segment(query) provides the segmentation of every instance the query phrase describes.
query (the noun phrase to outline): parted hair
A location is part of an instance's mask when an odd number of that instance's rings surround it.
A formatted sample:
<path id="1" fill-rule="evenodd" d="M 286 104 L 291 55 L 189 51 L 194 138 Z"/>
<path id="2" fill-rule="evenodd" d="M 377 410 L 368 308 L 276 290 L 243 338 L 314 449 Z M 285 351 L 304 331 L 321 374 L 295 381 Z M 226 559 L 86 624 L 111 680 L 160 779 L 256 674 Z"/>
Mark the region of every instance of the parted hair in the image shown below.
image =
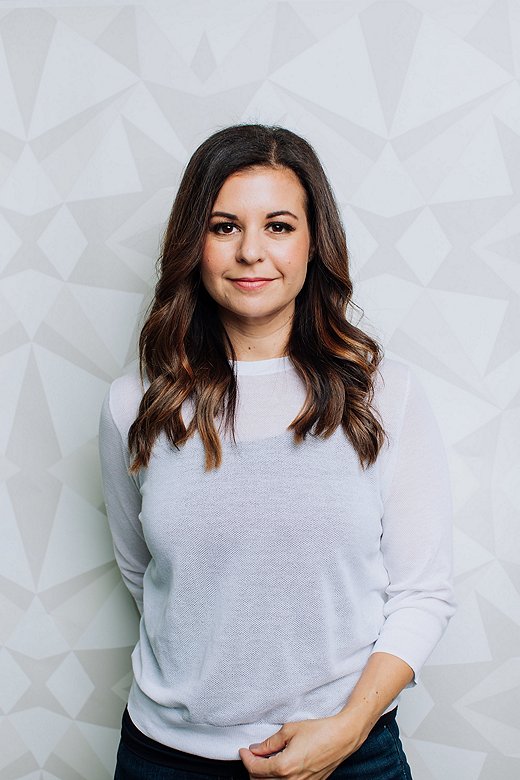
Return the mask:
<path id="1" fill-rule="evenodd" d="M 222 465 L 222 446 L 215 422 L 218 415 L 235 442 L 235 416 L 237 405 L 236 352 L 218 316 L 217 305 L 201 282 L 200 267 L 204 241 L 209 228 L 211 209 L 225 180 L 233 173 L 258 167 L 289 168 L 296 174 L 305 191 L 305 206 L 310 235 L 310 259 L 304 284 L 295 300 L 295 310 L 285 351 L 306 386 L 305 403 L 289 425 L 298 444 L 308 435 L 328 438 L 340 424 L 357 453 L 363 469 L 375 461 L 386 434 L 372 405 L 375 373 L 384 354 L 381 345 L 349 320 L 350 308 L 354 308 L 346 237 L 337 203 L 324 170 L 310 142 L 279 125 L 237 124 L 218 130 L 198 146 L 185 167 L 161 242 L 157 284 L 139 338 L 140 373 L 144 393 L 128 436 L 132 473 L 147 466 L 156 437 L 163 431 L 172 445 L 179 448 L 198 430 L 205 452 L 205 471 Z M 187 427 L 182 420 L 181 405 L 190 397 L 195 412 Z"/>

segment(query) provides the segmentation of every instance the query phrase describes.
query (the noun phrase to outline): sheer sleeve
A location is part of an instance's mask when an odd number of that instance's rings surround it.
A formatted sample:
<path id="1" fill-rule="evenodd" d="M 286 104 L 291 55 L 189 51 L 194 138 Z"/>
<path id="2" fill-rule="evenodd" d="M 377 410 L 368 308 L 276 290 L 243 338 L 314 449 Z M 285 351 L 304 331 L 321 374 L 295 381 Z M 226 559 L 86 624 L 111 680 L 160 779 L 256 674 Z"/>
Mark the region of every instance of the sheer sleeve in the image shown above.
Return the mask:
<path id="1" fill-rule="evenodd" d="M 141 497 L 136 478 L 129 474 L 128 470 L 130 458 L 127 445 L 114 419 L 111 409 L 109 391 L 106 396 L 101 411 L 99 429 L 99 448 L 103 491 L 109 526 L 112 536 L 116 561 L 125 584 L 132 595 L 141 614 L 143 609 L 143 576 L 151 557 L 145 542 L 139 517 L 141 509 Z"/>
<path id="2" fill-rule="evenodd" d="M 385 621 L 372 652 L 387 652 L 398 656 L 410 665 L 414 672 L 414 685 L 422 667 L 441 637 L 455 609 L 452 576 L 452 525 L 453 507 L 448 461 L 440 430 L 425 391 L 412 370 L 408 367 L 408 377 L 395 455 L 392 459 L 387 494 L 384 498 L 383 526 L 381 548 L 389 582 L 386 590 L 387 600 L 384 607 Z"/>

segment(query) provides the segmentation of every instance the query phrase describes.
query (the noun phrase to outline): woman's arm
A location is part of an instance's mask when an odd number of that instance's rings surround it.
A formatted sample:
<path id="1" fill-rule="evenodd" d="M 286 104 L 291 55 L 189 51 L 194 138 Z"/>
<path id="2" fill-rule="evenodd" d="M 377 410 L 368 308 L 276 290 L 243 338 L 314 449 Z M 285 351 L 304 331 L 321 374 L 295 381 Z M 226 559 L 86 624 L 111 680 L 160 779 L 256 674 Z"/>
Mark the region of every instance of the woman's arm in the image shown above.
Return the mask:
<path id="1" fill-rule="evenodd" d="M 403 660 L 391 654 L 383 652 L 375 652 L 370 656 L 366 665 L 344 708 L 333 717 L 342 724 L 345 735 L 352 735 L 359 746 L 364 742 L 373 726 L 402 690 L 412 682 L 414 675 L 413 669 Z"/>
<path id="2" fill-rule="evenodd" d="M 112 389 L 106 395 L 101 412 L 99 430 L 99 449 L 103 491 L 109 526 L 113 542 L 115 558 L 125 584 L 132 595 L 141 614 L 143 609 L 143 576 L 151 557 L 145 542 L 139 516 L 141 509 L 141 497 L 136 479 L 128 473 L 129 461 L 128 448 L 124 439 L 126 431 L 120 429 L 116 423 L 111 408 Z M 124 393 L 120 393 L 120 388 L 116 388 L 115 397 L 119 403 L 125 402 Z"/>
<path id="3" fill-rule="evenodd" d="M 453 512 L 451 485 L 447 455 L 437 421 L 423 386 L 412 370 L 408 369 L 400 430 L 391 460 L 385 462 L 381 548 L 384 565 L 389 575 L 383 612 L 385 620 L 372 652 L 382 652 L 396 656 L 413 668 L 414 676 L 410 686 L 417 682 L 422 668 L 443 634 L 456 606 L 453 587 L 452 554 Z"/>

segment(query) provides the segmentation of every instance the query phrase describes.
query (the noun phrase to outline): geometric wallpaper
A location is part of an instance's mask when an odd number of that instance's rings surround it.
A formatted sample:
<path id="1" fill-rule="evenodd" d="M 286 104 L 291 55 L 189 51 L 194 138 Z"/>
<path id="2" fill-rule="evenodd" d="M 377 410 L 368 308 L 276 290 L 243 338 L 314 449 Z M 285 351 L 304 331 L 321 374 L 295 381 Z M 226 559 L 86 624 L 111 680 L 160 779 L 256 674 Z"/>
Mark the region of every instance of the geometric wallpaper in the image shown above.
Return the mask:
<path id="1" fill-rule="evenodd" d="M 359 324 L 382 340 L 386 353 L 410 364 L 422 380 L 435 411 L 448 452 L 455 505 L 455 557 L 458 610 L 424 670 L 419 686 L 403 693 L 399 724 L 415 780 L 514 780 L 520 776 L 520 6 L 515 0 L 464 0 L 253 2 L 65 2 L 0 3 L 0 530 L 0 780 L 111 780 L 121 718 L 130 682 L 130 654 L 137 637 L 137 613 L 116 568 L 102 500 L 97 449 L 98 414 L 107 387 L 136 357 L 136 334 L 152 288 L 160 238 L 186 162 L 203 139 L 221 127 L 238 122 L 281 124 L 308 138 L 321 158 L 339 202 L 349 243 Z"/>

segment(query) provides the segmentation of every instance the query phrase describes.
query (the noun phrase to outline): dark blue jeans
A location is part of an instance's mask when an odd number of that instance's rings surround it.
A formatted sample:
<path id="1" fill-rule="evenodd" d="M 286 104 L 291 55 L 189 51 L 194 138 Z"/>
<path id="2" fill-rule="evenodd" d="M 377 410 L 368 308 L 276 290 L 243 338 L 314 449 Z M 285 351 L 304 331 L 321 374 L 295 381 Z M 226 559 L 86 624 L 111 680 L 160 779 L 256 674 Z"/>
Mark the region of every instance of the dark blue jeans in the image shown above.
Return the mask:
<path id="1" fill-rule="evenodd" d="M 375 726 L 367 739 L 358 750 L 343 761 L 329 776 L 329 780 L 412 780 L 412 775 L 403 750 L 396 721 L 392 719 L 383 724 Z M 221 770 L 222 762 L 217 762 L 219 769 L 214 772 L 206 773 L 180 768 L 173 768 L 156 762 L 141 758 L 126 745 L 121 742 L 119 746 L 114 780 L 249 780 L 249 775 L 242 762 L 231 761 L 229 771 Z"/>

